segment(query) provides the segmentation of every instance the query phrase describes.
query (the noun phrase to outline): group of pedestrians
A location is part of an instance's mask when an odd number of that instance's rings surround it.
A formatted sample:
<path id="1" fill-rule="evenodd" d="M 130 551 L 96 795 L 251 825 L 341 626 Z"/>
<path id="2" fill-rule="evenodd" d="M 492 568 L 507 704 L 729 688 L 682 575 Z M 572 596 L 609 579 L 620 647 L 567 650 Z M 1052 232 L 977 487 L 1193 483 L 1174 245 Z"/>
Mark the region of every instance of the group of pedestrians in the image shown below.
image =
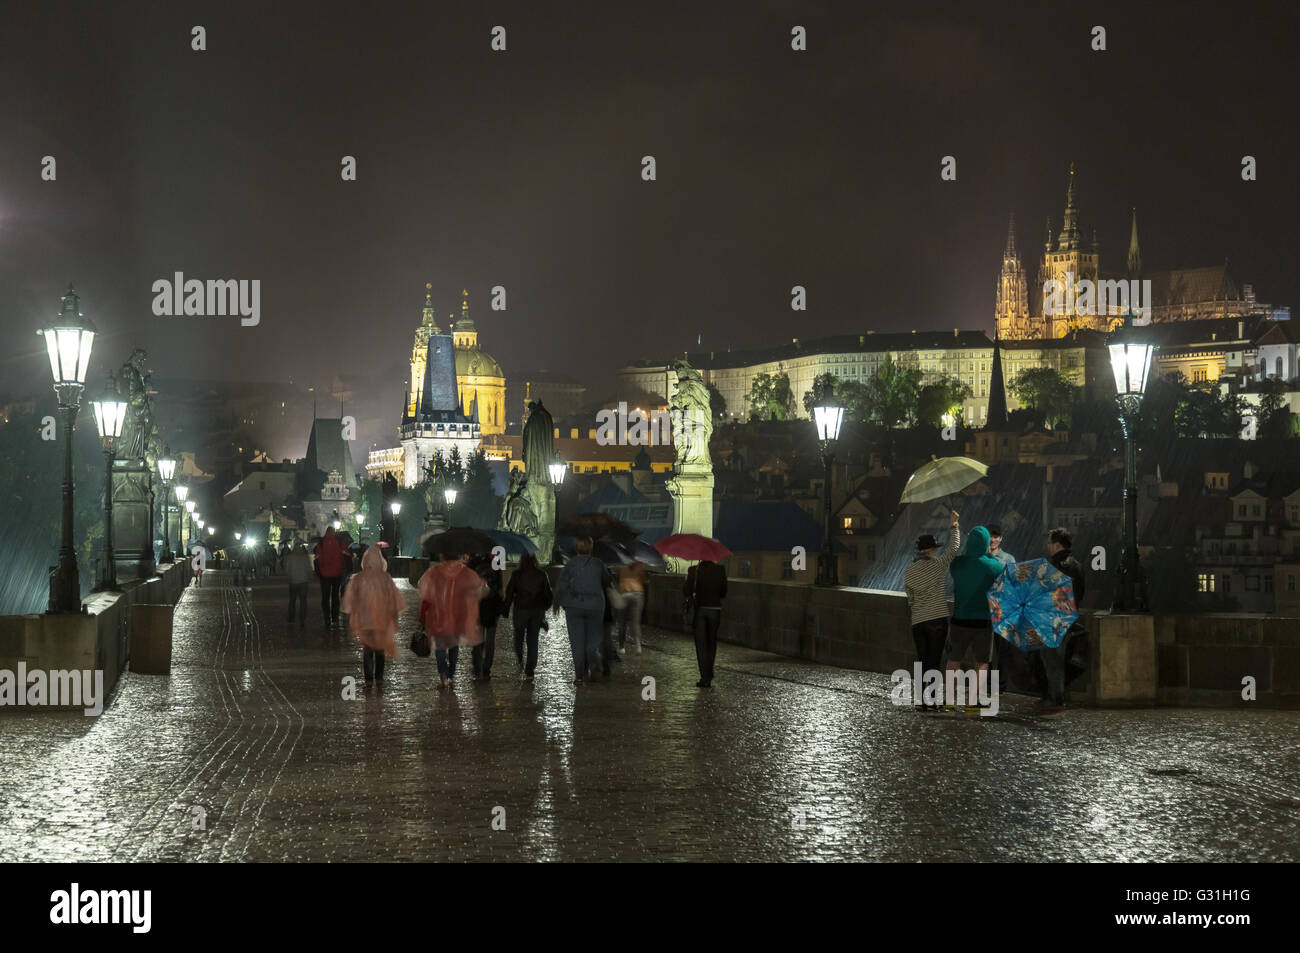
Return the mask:
<path id="1" fill-rule="evenodd" d="M 939 671 L 941 662 L 948 673 L 966 670 L 968 660 L 973 664 L 979 680 L 988 680 L 990 668 L 1019 652 L 992 632 L 987 592 L 1002 573 L 1017 563 L 1015 557 L 1001 548 L 1002 530 L 998 525 L 978 526 L 971 531 L 962 554 L 959 513 L 952 511 L 948 543 L 941 552 L 933 534 L 924 534 L 916 540 L 917 557 L 905 572 L 905 590 L 909 601 L 914 642 L 923 671 Z M 1066 665 L 1075 641 L 1085 635 L 1077 619 L 1059 646 L 1039 648 L 1025 664 L 1034 672 L 1040 689 L 1039 710 L 1056 713 L 1064 709 Z M 1085 593 L 1082 569 L 1072 555 L 1070 534 L 1063 527 L 1049 531 L 1047 546 L 1050 563 L 1071 578 L 1076 606 L 1081 603 Z M 952 578 L 953 604 L 950 617 L 946 597 L 946 577 Z M 935 710 L 941 706 L 925 703 L 918 707 Z M 967 705 L 968 710 L 977 710 L 978 706 Z"/>

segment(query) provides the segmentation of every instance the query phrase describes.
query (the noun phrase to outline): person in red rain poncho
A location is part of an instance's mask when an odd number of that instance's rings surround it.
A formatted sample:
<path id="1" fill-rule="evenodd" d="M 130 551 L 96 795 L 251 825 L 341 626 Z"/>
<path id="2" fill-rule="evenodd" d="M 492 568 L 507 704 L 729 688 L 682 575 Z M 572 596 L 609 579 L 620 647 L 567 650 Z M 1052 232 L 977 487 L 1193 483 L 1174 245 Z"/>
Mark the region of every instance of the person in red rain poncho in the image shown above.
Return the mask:
<path id="1" fill-rule="evenodd" d="M 460 646 L 473 646 L 482 642 L 484 637 L 479 621 L 479 602 L 489 591 L 487 583 L 458 556 L 444 553 L 441 562 L 430 567 L 419 580 L 418 588 L 421 601 L 421 620 L 435 652 L 441 687 L 454 686 L 455 669 Z"/>
<path id="2" fill-rule="evenodd" d="M 315 548 L 316 568 L 321 585 L 322 610 L 326 627 L 336 628 L 339 623 L 341 585 L 344 572 L 344 552 L 332 525 Z"/>
<path id="3" fill-rule="evenodd" d="M 377 548 L 367 550 L 362 560 L 362 571 L 352 578 L 342 600 L 342 611 L 348 615 L 352 635 L 362 644 L 365 687 L 368 691 L 376 681 L 382 687 L 385 657 L 396 658 L 396 635 L 399 629 L 398 617 L 405 607 L 405 602 L 387 570 L 386 562 Z"/>

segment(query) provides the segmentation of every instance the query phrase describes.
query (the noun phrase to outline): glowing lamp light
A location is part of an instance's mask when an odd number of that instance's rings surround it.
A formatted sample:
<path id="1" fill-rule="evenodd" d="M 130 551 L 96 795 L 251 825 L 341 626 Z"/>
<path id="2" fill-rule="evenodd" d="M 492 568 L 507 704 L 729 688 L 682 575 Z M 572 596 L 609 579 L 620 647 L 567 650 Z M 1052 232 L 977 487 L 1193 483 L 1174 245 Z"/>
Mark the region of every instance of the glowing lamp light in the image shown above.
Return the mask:
<path id="1" fill-rule="evenodd" d="M 242 537 L 242 533 L 238 531 L 234 533 L 236 540 L 240 540 Z"/>
<path id="2" fill-rule="evenodd" d="M 549 464 L 548 467 L 550 478 L 553 485 L 562 485 L 566 476 L 567 470 L 566 464 L 557 457 L 556 461 Z"/>
<path id="3" fill-rule="evenodd" d="M 209 536 L 213 535 L 215 530 L 214 526 L 209 525 L 205 528 Z"/>
<path id="4" fill-rule="evenodd" d="M 174 492 L 175 492 L 178 502 L 184 504 L 187 502 L 188 490 L 188 486 L 179 483 L 175 488 Z"/>
<path id="5" fill-rule="evenodd" d="M 195 517 L 194 522 L 198 527 L 201 531 L 205 525 L 205 521 L 200 517 Z"/>
<path id="6" fill-rule="evenodd" d="M 164 456 L 157 460 L 158 471 L 162 482 L 165 484 L 170 482 L 174 474 L 177 461 L 169 456 Z"/>
<path id="7" fill-rule="evenodd" d="M 365 513 L 360 512 L 356 514 L 356 521 L 359 527 L 364 525 L 366 517 Z"/>
<path id="8" fill-rule="evenodd" d="M 390 509 L 394 517 L 399 516 L 402 504 L 398 501 L 394 501 L 390 503 Z"/>
<path id="9" fill-rule="evenodd" d="M 844 407 L 827 405 L 814 407 L 813 412 L 819 440 L 824 441 L 837 440 L 841 430 L 844 414 Z"/>
<path id="10" fill-rule="evenodd" d="M 184 503 L 186 511 L 193 516 L 196 508 L 196 502 L 193 500 L 185 500 Z"/>
<path id="11" fill-rule="evenodd" d="M 331 524 L 334 529 L 337 530 L 342 526 L 340 520 L 334 519 Z"/>
<path id="12" fill-rule="evenodd" d="M 444 496 L 448 505 L 454 505 L 458 492 L 456 489 L 448 487 L 444 491 Z"/>
<path id="13" fill-rule="evenodd" d="M 44 336 L 54 384 L 84 384 L 96 330 L 92 323 L 84 319 L 79 310 L 79 298 L 70 284 L 68 291 L 63 297 L 63 305 L 58 319 L 49 326 L 38 332 Z"/>
<path id="14" fill-rule="evenodd" d="M 1112 370 L 1118 395 L 1133 395 L 1140 397 L 1144 394 L 1148 379 L 1154 349 L 1152 345 L 1127 341 L 1108 344 Z"/>
<path id="15" fill-rule="evenodd" d="M 92 410 L 101 439 L 109 446 L 121 436 L 129 403 L 118 399 L 112 391 L 90 402 Z"/>

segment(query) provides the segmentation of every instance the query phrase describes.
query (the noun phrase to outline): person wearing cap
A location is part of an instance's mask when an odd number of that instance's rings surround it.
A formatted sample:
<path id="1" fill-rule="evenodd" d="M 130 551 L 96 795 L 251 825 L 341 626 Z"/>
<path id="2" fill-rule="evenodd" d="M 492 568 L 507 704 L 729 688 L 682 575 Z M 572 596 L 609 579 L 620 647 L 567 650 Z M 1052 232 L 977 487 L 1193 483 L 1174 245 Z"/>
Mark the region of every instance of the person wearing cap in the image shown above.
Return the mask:
<path id="1" fill-rule="evenodd" d="M 1015 557 L 1001 548 L 1002 540 L 1002 531 L 999 524 L 991 523 L 986 526 L 990 536 L 989 551 L 988 555 L 1002 563 L 1004 567 L 1014 565 L 1017 561 Z"/>
<path id="2" fill-rule="evenodd" d="M 959 514 L 954 510 L 951 514 L 951 530 L 947 545 L 942 554 L 937 556 L 938 542 L 932 534 L 923 534 L 917 538 L 917 559 L 905 570 L 904 582 L 911 613 L 913 637 L 923 671 L 939 670 L 948 629 L 948 611 L 945 588 L 949 565 L 958 554 L 960 543 Z M 934 706 L 923 705 L 919 707 L 927 710 Z"/>

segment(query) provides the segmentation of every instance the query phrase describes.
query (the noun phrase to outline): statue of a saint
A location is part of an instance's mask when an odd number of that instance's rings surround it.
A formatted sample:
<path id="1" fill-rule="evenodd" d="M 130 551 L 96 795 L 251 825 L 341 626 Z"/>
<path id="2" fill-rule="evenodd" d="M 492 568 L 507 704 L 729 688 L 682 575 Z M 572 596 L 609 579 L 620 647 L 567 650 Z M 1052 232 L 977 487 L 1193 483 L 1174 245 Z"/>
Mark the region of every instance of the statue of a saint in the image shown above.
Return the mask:
<path id="1" fill-rule="evenodd" d="M 677 385 L 670 404 L 671 417 L 674 428 L 674 442 L 676 449 L 676 464 L 679 471 L 683 466 L 696 465 L 710 467 L 709 444 L 712 428 L 709 392 L 699 373 L 684 360 L 679 359 L 673 364 L 677 377 Z"/>

